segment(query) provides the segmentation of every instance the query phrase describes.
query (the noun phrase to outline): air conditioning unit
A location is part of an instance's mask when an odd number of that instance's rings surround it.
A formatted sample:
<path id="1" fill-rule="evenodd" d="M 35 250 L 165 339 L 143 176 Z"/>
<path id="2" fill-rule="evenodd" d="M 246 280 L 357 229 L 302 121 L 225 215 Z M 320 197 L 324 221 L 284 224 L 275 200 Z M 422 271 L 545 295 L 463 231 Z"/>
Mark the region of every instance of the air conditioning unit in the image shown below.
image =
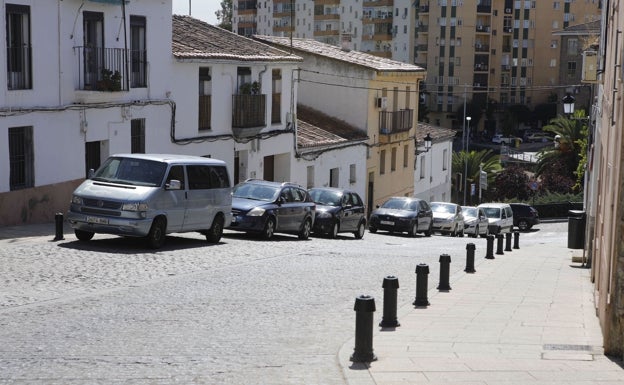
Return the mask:
<path id="1" fill-rule="evenodd" d="M 375 105 L 377 108 L 386 109 L 387 107 L 387 97 L 379 97 L 375 99 Z"/>
<path id="2" fill-rule="evenodd" d="M 512 13 L 512 12 L 511 8 L 506 8 L 505 11 L 505 13 L 509 13 L 508 14 Z"/>

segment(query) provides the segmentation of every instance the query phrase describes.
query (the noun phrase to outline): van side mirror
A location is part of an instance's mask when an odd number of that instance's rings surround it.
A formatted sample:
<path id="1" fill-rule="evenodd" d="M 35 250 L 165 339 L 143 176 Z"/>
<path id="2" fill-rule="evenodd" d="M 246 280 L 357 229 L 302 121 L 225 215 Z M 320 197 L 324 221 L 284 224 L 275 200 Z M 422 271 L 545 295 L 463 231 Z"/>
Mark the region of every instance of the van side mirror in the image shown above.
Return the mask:
<path id="1" fill-rule="evenodd" d="M 180 190 L 181 188 L 181 183 L 179 180 L 171 179 L 165 186 L 166 190 Z"/>
<path id="2" fill-rule="evenodd" d="M 94 169 L 89 169 L 88 174 L 88 179 L 92 179 L 95 173 Z"/>

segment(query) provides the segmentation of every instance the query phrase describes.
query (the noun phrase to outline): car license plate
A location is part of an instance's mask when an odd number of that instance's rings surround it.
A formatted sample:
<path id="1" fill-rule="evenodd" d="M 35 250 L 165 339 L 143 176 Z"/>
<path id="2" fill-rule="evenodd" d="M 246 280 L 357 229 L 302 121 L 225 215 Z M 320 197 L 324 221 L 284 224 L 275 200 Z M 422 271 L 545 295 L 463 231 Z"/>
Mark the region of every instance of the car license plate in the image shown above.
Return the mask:
<path id="1" fill-rule="evenodd" d="M 381 221 L 380 223 L 383 225 L 389 225 L 393 226 L 395 223 L 392 221 Z"/>
<path id="2" fill-rule="evenodd" d="M 93 217 L 88 216 L 86 219 L 87 221 L 87 223 L 100 224 L 108 224 L 109 222 L 107 218 Z"/>

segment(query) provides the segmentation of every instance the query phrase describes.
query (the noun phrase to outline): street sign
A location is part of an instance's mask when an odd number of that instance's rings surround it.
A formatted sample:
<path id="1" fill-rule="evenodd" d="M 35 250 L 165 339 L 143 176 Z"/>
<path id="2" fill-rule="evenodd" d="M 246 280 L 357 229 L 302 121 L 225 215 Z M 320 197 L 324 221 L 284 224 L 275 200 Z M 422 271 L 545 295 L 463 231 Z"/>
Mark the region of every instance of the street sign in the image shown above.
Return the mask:
<path id="1" fill-rule="evenodd" d="M 487 172 L 483 171 L 480 171 L 480 188 L 484 190 L 488 189 L 487 188 L 488 183 L 487 182 Z"/>
<path id="2" fill-rule="evenodd" d="M 537 181 L 531 181 L 529 184 L 530 189 L 534 191 L 536 191 L 538 189 L 539 185 Z"/>

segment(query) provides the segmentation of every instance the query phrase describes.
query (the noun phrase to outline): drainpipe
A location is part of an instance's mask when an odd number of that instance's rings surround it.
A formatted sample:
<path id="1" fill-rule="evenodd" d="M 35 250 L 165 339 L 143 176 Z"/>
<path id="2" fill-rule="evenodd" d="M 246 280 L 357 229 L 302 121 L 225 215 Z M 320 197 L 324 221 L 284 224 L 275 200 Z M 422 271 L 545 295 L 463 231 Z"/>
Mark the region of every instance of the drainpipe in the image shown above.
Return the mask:
<path id="1" fill-rule="evenodd" d="M 126 17 L 126 10 L 125 1 L 123 0 L 121 1 L 122 9 L 122 14 L 124 34 L 124 55 L 125 69 L 126 73 L 124 77 L 125 79 L 125 90 L 128 91 L 130 90 L 129 84 L 130 68 L 128 54 L 127 26 Z"/>

